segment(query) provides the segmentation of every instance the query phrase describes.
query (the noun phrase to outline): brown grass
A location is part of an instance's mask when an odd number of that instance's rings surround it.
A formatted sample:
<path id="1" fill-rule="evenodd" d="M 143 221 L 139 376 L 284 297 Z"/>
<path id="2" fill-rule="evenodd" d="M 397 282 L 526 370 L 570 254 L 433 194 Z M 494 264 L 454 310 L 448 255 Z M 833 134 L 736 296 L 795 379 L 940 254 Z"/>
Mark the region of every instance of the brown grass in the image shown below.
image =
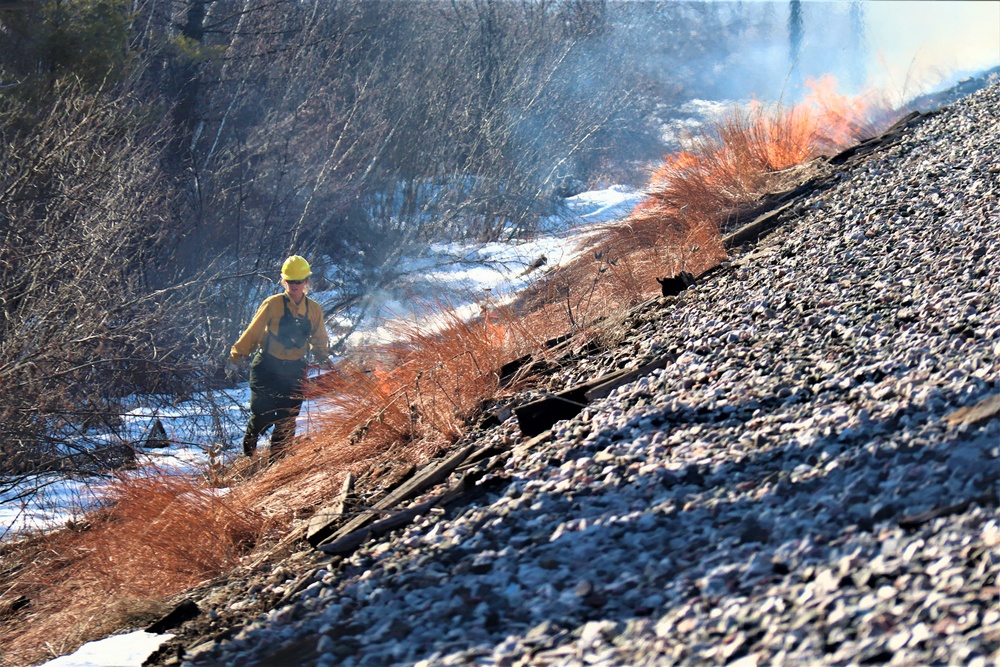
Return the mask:
<path id="1" fill-rule="evenodd" d="M 735 109 L 707 131 L 688 140 L 686 150 L 667 157 L 651 176 L 646 197 L 625 221 L 606 227 L 592 243 L 594 248 L 526 294 L 521 305 L 534 312 L 561 308 L 568 327 L 579 328 L 659 292 L 656 278 L 674 276 L 683 271 L 698 275 L 725 258 L 722 231 L 746 222 L 739 217 L 763 195 L 796 186 L 809 175 L 797 167 L 821 155 L 839 151 L 876 132 L 879 125 L 887 125 L 887 113 L 872 108 L 861 99 L 837 95 L 833 78 L 810 82 L 811 92 L 803 103 L 790 109 L 757 104 L 744 109 Z"/>
<path id="2" fill-rule="evenodd" d="M 62 531 L 34 539 L 45 547 L 18 550 L 19 564 L 4 569 L 0 582 L 6 598 L 29 597 L 32 606 L 1 620 L 0 665 L 28 664 L 63 652 L 122 627 L 142 627 L 164 599 L 244 563 L 256 544 L 267 546 L 298 517 L 306 516 L 334 495 L 347 471 L 373 485 L 382 477 L 406 467 L 421 464 L 456 440 L 479 410 L 481 402 L 517 388 L 500 388 L 497 371 L 504 363 L 540 345 L 539 336 L 508 310 L 492 309 L 487 316 L 469 320 L 448 314 L 437 330 L 408 326 L 398 343 L 366 351 L 366 356 L 346 361 L 316 382 L 309 392 L 322 404 L 321 416 L 315 418 L 312 437 L 302 438 L 285 458 L 264 469 L 242 460 L 229 469 L 229 481 L 235 484 L 226 496 L 201 479 L 160 474 L 121 477 L 108 487 L 106 508 L 94 514 L 87 532 Z"/>
<path id="3" fill-rule="evenodd" d="M 1 664 L 27 664 L 75 649 L 79 644 L 103 637 L 124 626 L 141 627 L 165 612 L 164 600 L 237 565 L 262 530 L 262 517 L 246 509 L 237 489 L 225 497 L 196 478 L 159 474 L 146 477 L 121 476 L 107 488 L 107 505 L 93 515 L 84 531 L 65 530 L 31 539 L 26 544 L 34 546 L 4 555 L 3 598 L 27 597 L 31 605 L 3 620 L 4 631 L 0 644 Z"/>
<path id="4" fill-rule="evenodd" d="M 832 95 L 826 82 L 816 88 L 816 98 L 792 110 L 756 108 L 733 112 L 712 131 L 691 140 L 685 152 L 669 156 L 651 177 L 647 197 L 625 222 L 603 229 L 577 261 L 547 275 L 509 308 L 484 308 L 485 316 L 464 320 L 442 305 L 443 320 L 436 328 L 402 324 L 397 343 L 365 350 L 315 382 L 309 393 L 322 407 L 309 430 L 282 460 L 266 468 L 243 460 L 230 467 L 226 480 L 233 488 L 224 496 L 201 480 L 165 475 L 120 478 L 109 489 L 107 507 L 90 518 L 91 529 L 37 536 L 0 555 L 0 602 L 25 595 L 32 606 L 0 618 L 0 665 L 22 665 L 68 651 L 82 643 L 127 627 L 140 627 L 162 610 L 164 599 L 264 554 L 297 518 L 305 517 L 334 496 L 348 471 L 369 488 L 431 458 L 459 438 L 486 401 L 500 399 L 520 387 L 500 387 L 497 371 L 507 360 L 544 349 L 543 341 L 569 331 L 586 331 L 597 321 L 659 292 L 655 278 L 687 271 L 697 275 L 726 257 L 719 228 L 733 213 L 770 190 L 789 186 L 790 167 L 851 143 L 867 129 L 854 102 Z"/>

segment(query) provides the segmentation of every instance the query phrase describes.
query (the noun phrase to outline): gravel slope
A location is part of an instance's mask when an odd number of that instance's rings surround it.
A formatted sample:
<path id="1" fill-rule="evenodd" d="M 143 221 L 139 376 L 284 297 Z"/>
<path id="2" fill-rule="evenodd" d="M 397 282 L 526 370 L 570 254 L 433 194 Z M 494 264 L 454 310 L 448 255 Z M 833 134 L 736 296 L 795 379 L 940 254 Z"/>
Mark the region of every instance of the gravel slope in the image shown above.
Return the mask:
<path id="1" fill-rule="evenodd" d="M 719 275 L 661 308 L 636 315 L 623 344 L 565 373 L 566 384 L 617 367 L 622 360 L 671 354 L 677 362 L 623 387 L 554 428 L 551 439 L 525 448 L 511 420 L 487 436 L 514 448 L 504 469 L 489 477 L 475 502 L 450 506 L 320 569 L 292 602 L 258 618 L 232 637 L 187 653 L 186 665 L 705 665 L 992 664 L 1000 662 L 1000 513 L 997 508 L 1000 474 L 1000 415 L 969 424 L 945 418 L 1000 391 L 1000 85 L 996 84 L 923 121 L 898 144 L 868 159 L 831 188 L 805 202 L 800 214 Z"/>

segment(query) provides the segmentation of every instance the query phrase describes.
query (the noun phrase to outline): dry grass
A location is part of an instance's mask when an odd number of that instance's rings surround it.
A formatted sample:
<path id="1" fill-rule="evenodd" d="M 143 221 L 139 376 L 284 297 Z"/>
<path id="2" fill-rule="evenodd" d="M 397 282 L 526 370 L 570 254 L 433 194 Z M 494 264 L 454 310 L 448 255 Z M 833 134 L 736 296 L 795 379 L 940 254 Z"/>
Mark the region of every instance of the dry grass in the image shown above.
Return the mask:
<path id="1" fill-rule="evenodd" d="M 4 598 L 23 596 L 31 601 L 28 607 L 3 619 L 4 632 L 0 644 L 1 664 L 27 664 L 72 650 L 83 642 L 101 638 L 122 627 L 141 627 L 165 612 L 164 600 L 237 565 L 262 530 L 262 517 L 246 509 L 237 489 L 225 496 L 195 478 L 158 474 L 145 477 L 121 477 L 108 487 L 106 507 L 94 513 L 85 531 L 66 530 L 34 538 L 26 543 L 34 546 L 6 555 L 2 581 Z"/>
<path id="2" fill-rule="evenodd" d="M 25 595 L 32 606 L 0 618 L 0 666 L 29 664 L 125 627 L 140 627 L 162 610 L 164 599 L 247 561 L 256 545 L 270 545 L 295 519 L 306 516 L 333 497 L 348 471 L 370 488 L 430 458 L 459 438 L 483 404 L 519 387 L 500 388 L 497 371 L 507 360 L 544 349 L 543 341 L 568 331 L 587 331 L 596 321 L 659 292 L 655 279 L 685 270 L 697 275 L 726 257 L 719 228 L 736 210 L 771 190 L 787 187 L 797 164 L 854 142 L 867 128 L 859 119 L 865 116 L 853 102 L 833 95 L 824 83 L 807 104 L 790 110 L 755 108 L 733 112 L 712 131 L 691 140 L 687 151 L 668 157 L 651 178 L 648 197 L 623 224 L 606 227 L 579 260 L 546 276 L 508 309 L 484 309 L 486 315 L 472 320 L 446 314 L 434 329 L 404 324 L 396 344 L 367 350 L 318 380 L 309 392 L 322 407 L 311 425 L 311 436 L 300 439 L 284 459 L 266 468 L 242 460 L 227 472 L 232 489 L 226 496 L 199 480 L 163 475 L 120 478 L 109 490 L 107 507 L 91 518 L 92 528 L 83 532 L 64 531 L 31 539 L 0 559 L 0 602 Z"/>
<path id="3" fill-rule="evenodd" d="M 530 311 L 562 309 L 567 326 L 577 329 L 659 292 L 657 277 L 674 276 L 685 270 L 697 276 L 726 257 L 721 232 L 743 223 L 740 215 L 764 195 L 793 187 L 808 178 L 808 171 L 799 167 L 820 155 L 837 152 L 878 131 L 878 125 L 887 125 L 887 114 L 868 105 L 861 99 L 837 95 L 832 77 L 810 82 L 811 92 L 803 103 L 793 108 L 755 106 L 733 110 L 705 133 L 690 138 L 684 151 L 668 156 L 651 176 L 646 199 L 638 205 L 627 220 L 605 228 L 597 238 L 593 250 L 553 275 L 526 295 L 521 304 Z"/>
<path id="4" fill-rule="evenodd" d="M 94 514 L 87 532 L 63 531 L 35 539 L 45 547 L 19 550 L 19 565 L 4 569 L 0 583 L 10 600 L 24 594 L 32 605 L 1 620 L 0 665 L 27 664 L 65 651 L 124 627 L 141 627 L 161 601 L 244 562 L 258 542 L 264 544 L 287 529 L 293 519 L 308 515 L 335 493 L 347 471 L 373 485 L 398 470 L 425 462 L 457 439 L 484 402 L 516 387 L 501 389 L 497 371 L 504 363 L 542 343 L 512 312 L 495 308 L 487 316 L 467 321 L 452 314 L 433 331 L 410 325 L 396 344 L 366 351 L 365 357 L 344 362 L 323 377 L 309 391 L 323 407 L 312 426 L 313 437 L 301 439 L 285 458 L 264 469 L 242 460 L 229 470 L 229 481 L 235 483 L 227 495 L 198 478 L 156 474 L 121 477 L 108 487 L 106 508 Z"/>
<path id="5" fill-rule="evenodd" d="M 233 489 L 227 493 L 209 486 L 192 477 L 167 474 L 157 474 L 149 477 L 122 476 L 108 490 L 108 507 L 102 513 L 99 527 L 92 532 L 90 566 L 95 578 L 118 590 L 142 592 L 155 596 L 175 593 L 179 583 L 190 586 L 238 564 L 241 556 L 250 549 L 266 525 L 262 516 L 247 508 L 242 489 Z"/>

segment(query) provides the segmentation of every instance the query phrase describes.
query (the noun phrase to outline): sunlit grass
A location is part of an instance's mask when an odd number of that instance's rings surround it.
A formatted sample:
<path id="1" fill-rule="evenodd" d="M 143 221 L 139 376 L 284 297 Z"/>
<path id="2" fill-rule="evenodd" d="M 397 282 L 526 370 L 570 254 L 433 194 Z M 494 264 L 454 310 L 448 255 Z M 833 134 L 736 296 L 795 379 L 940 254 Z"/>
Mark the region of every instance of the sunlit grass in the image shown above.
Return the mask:
<path id="1" fill-rule="evenodd" d="M 5 664 L 29 664 L 76 648 L 79 644 L 103 637 L 121 627 L 148 624 L 167 611 L 162 601 L 239 564 L 241 558 L 250 551 L 266 526 L 263 517 L 248 507 L 239 488 L 227 494 L 210 486 L 203 478 L 145 471 L 145 475 L 122 475 L 106 486 L 100 508 L 73 528 L 36 536 L 8 548 L 3 555 L 3 598 L 25 597 L 31 603 L 2 621 L 9 627 L 0 641 Z"/>
<path id="2" fill-rule="evenodd" d="M 837 95 L 832 77 L 809 82 L 811 92 L 801 104 L 791 108 L 759 104 L 734 109 L 706 130 L 687 139 L 685 150 L 668 156 L 650 176 L 646 197 L 627 219 L 607 226 L 600 235 L 591 239 L 592 249 L 549 279 L 548 284 L 535 287 L 527 298 L 540 309 L 562 306 L 565 324 L 579 327 L 658 293 L 656 278 L 675 276 L 684 270 L 696 276 L 725 259 L 724 232 L 741 223 L 740 213 L 765 195 L 797 184 L 791 168 L 847 148 L 888 125 L 888 112 L 859 98 Z"/>

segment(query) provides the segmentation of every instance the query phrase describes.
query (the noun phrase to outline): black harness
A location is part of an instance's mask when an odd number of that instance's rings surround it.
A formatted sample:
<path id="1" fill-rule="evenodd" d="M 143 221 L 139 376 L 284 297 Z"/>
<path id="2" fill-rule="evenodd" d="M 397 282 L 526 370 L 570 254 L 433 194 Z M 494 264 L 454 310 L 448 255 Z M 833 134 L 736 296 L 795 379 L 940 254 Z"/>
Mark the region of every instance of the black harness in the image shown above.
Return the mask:
<path id="1" fill-rule="evenodd" d="M 269 332 L 268 344 L 272 336 L 288 350 L 304 347 L 308 342 L 312 334 L 312 326 L 309 316 L 308 299 L 306 303 L 306 312 L 304 317 L 298 318 L 293 315 L 289 308 L 289 298 L 283 294 L 284 313 L 279 322 L 277 334 Z"/>

